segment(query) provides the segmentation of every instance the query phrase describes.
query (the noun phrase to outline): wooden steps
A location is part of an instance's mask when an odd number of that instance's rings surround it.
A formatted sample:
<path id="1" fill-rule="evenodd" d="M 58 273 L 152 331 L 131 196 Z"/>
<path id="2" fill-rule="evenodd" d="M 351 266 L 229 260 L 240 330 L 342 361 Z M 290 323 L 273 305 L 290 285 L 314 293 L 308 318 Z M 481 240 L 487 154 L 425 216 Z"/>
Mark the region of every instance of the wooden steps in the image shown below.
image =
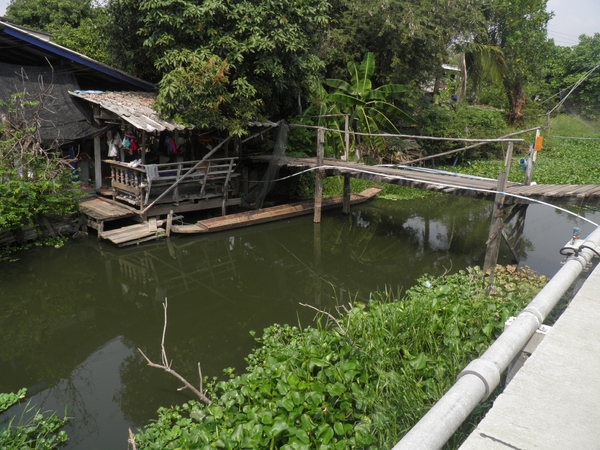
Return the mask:
<path id="1" fill-rule="evenodd" d="M 204 220 L 191 225 L 173 225 L 171 231 L 175 233 L 187 233 L 185 234 L 214 232 L 274 221 L 311 213 L 314 211 L 314 200 L 309 200 L 294 203 L 235 214 Z M 358 194 L 352 194 L 350 200 L 351 204 L 356 204 L 364 202 L 371 198 L 381 191 L 382 187 L 372 187 Z M 323 198 L 322 209 L 329 209 L 342 206 L 343 196 Z"/>

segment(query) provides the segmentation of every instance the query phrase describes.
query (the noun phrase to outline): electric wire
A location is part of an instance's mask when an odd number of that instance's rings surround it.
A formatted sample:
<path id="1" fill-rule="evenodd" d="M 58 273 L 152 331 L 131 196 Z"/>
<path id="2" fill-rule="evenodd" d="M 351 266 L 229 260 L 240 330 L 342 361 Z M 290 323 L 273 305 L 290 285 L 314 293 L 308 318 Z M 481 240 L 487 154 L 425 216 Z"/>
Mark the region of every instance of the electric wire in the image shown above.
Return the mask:
<path id="1" fill-rule="evenodd" d="M 489 189 L 469 187 L 431 181 L 427 181 L 427 183 L 441 187 L 462 189 L 484 193 L 499 194 L 533 203 L 539 204 L 553 208 L 580 219 L 596 227 L 600 225 L 578 214 L 561 207 L 545 202 L 516 194 L 512 194 L 508 192 L 503 192 Z M 287 176 L 272 180 L 269 182 L 276 182 L 281 181 L 314 171 L 326 169 L 331 169 L 338 170 L 339 166 L 322 165 L 317 167 L 309 168 Z M 399 175 L 388 174 L 384 174 L 385 178 L 390 178 L 408 181 L 423 183 L 423 180 L 419 180 Z M 352 172 L 358 172 L 372 175 L 383 176 L 379 173 L 362 169 L 352 168 Z M 253 183 L 260 183 L 266 181 L 258 180 L 254 180 Z"/>

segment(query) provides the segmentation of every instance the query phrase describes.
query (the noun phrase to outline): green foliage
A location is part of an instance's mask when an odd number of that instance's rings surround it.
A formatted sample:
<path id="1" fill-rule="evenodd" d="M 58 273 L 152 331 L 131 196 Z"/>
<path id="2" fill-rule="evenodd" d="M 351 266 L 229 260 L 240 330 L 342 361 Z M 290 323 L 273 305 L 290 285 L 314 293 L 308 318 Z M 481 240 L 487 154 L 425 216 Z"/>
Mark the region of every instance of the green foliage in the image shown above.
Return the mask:
<path id="1" fill-rule="evenodd" d="M 502 330 L 506 319 L 520 310 L 546 282 L 528 270 L 518 271 L 511 267 L 496 270 L 497 293 L 487 298 L 487 278 L 478 267 L 439 279 L 424 277 L 399 300 L 388 290 L 374 294 L 368 305 L 356 304 L 334 323 L 312 328 L 274 325 L 264 330 L 262 337 L 256 339 L 261 345 L 248 356 L 246 373 L 235 376 L 232 369 L 225 370 L 228 380 L 208 383 L 208 391 L 214 402 L 210 407 L 191 400 L 180 406 L 160 409 L 158 419 L 135 437 L 139 449 L 200 448 L 341 449 L 352 448 L 375 449 L 390 448 L 454 382 L 456 376 L 468 362 L 482 353 Z"/>
<path id="2" fill-rule="evenodd" d="M 595 33 L 594 36 L 580 35 L 578 45 L 571 47 L 565 47 L 553 46 L 551 56 L 545 61 L 546 79 L 548 86 L 547 97 L 554 96 L 553 101 L 547 104 L 549 108 L 559 102 L 564 96 L 568 94 L 574 84 L 589 70 L 600 63 L 600 33 Z M 600 69 L 596 69 L 575 91 L 570 94 L 566 102 L 567 110 L 571 113 L 581 114 L 586 119 L 600 119 Z"/>
<path id="3" fill-rule="evenodd" d="M 78 209 L 78 200 L 81 193 L 73 187 L 71 167 L 67 160 L 63 159 L 58 148 L 44 149 L 39 144 L 38 128 L 39 118 L 36 111 L 43 107 L 43 102 L 24 92 L 12 95 L 8 102 L 0 102 L 0 106 L 4 107 L 6 111 L 5 122 L 0 127 L 0 230 L 10 230 L 33 224 L 36 217 L 44 215 L 61 216 L 75 213 Z"/>
<path id="4" fill-rule="evenodd" d="M 107 40 L 102 36 L 105 31 L 106 11 L 104 7 L 90 0 L 12 0 L 7 8 L 6 17 L 10 22 L 27 27 L 46 32 L 51 34 L 51 41 L 102 62 L 108 62 L 107 49 Z"/>
<path id="5" fill-rule="evenodd" d="M 11 0 L 6 11 L 6 17 L 10 22 L 27 27 L 43 31 L 49 31 L 54 27 L 59 27 L 66 25 L 73 27 L 77 27 L 82 19 L 92 17 L 93 11 L 92 0 Z"/>
<path id="6" fill-rule="evenodd" d="M 327 2 L 323 0 L 289 0 L 276 2 L 270 1 L 229 0 L 224 2 L 177 0 L 144 0 L 138 3 L 126 0 L 111 0 L 108 5 L 113 21 L 120 21 L 119 10 L 124 11 L 123 21 L 137 31 L 138 38 L 128 40 L 129 31 L 112 36 L 111 49 L 121 49 L 124 67 L 140 67 L 133 73 L 149 71 L 143 65 L 150 61 L 156 75 L 152 78 L 162 79 L 156 107 L 163 114 L 177 118 L 184 122 L 227 129 L 233 134 L 240 134 L 247 120 L 265 117 L 284 117 L 296 109 L 298 95 L 317 75 L 322 66 L 316 51 L 319 36 L 327 22 Z M 144 54 L 138 61 L 140 38 L 143 38 Z"/>
<path id="7" fill-rule="evenodd" d="M 373 53 L 379 67 L 373 78 L 378 84 L 396 83 L 413 86 L 417 98 L 421 96 L 419 85 L 432 80 L 442 73 L 441 65 L 448 62 L 448 50 L 453 39 L 460 35 L 473 33 L 478 24 L 477 19 L 480 13 L 477 2 L 466 0 L 458 0 L 450 2 L 435 0 L 386 0 L 375 2 L 371 0 L 331 0 L 331 25 L 327 33 L 323 38 L 320 52 L 327 65 L 327 76 L 331 78 L 341 78 L 345 76 L 347 61 L 360 60 L 366 51 Z"/>
<path id="8" fill-rule="evenodd" d="M 486 25 L 480 32 L 475 34 L 473 39 L 475 43 L 486 46 L 495 46 L 502 54 L 502 80 L 510 108 L 508 122 L 511 126 L 523 123 L 523 109 L 527 100 L 525 87 L 530 83 L 541 77 L 544 60 L 548 57 L 550 47 L 546 39 L 546 26 L 551 17 L 551 13 L 546 10 L 547 0 L 516 0 L 512 1 L 498 1 L 484 2 L 482 6 L 482 12 Z"/>
<path id="9" fill-rule="evenodd" d="M 61 419 L 53 414 L 49 416 L 45 416 L 39 411 L 35 411 L 32 407 L 27 407 L 23 413 L 18 423 L 14 423 L 15 417 L 11 417 L 4 429 L 0 429 L 0 448 L 5 449 L 50 450 L 58 448 L 67 442 L 68 438 L 65 432 L 60 430 L 66 423 L 68 419 L 66 417 Z M 24 398 L 27 390 L 23 388 L 16 393 L 0 393 L 0 413 L 4 412 Z"/>
<path id="10" fill-rule="evenodd" d="M 443 107 L 432 105 L 422 110 L 419 115 L 419 135 L 453 138 L 477 138 L 484 139 L 495 138 L 509 133 L 502 113 L 494 109 L 472 107 L 463 102 L 459 102 L 455 107 Z M 435 154 L 461 147 L 467 144 L 439 141 L 423 140 L 419 142 L 428 155 Z M 499 152 L 500 146 L 493 144 L 489 144 L 461 154 L 461 158 L 470 159 Z M 455 159 L 456 155 L 449 157 Z"/>
<path id="11" fill-rule="evenodd" d="M 80 53 L 88 57 L 104 63 L 109 63 L 107 48 L 107 40 L 103 38 L 104 23 L 106 19 L 105 11 L 102 7 L 95 10 L 94 18 L 87 17 L 81 20 L 77 27 L 73 27 L 67 24 L 52 28 L 52 42 L 63 46 Z"/>
<path id="12" fill-rule="evenodd" d="M 341 131 L 345 129 L 345 116 L 349 116 L 349 130 L 367 134 L 379 134 L 384 131 L 399 134 L 394 121 L 399 119 L 409 124 L 416 124 L 415 120 L 387 100 L 393 94 L 405 92 L 407 88 L 401 85 L 389 84 L 373 89 L 371 80 L 375 69 L 375 61 L 373 53 L 366 53 L 360 66 L 351 60 L 347 66 L 351 81 L 348 83 L 339 79 L 326 79 L 326 85 L 335 90 L 328 94 L 324 88 L 318 87 L 315 104 L 306 110 L 304 116 L 309 117 L 318 116 L 317 125 Z M 376 149 L 382 153 L 385 149 L 385 139 L 380 137 L 358 136 L 350 135 L 351 149 L 361 142 L 371 149 Z M 340 132 L 326 132 L 326 139 L 334 153 L 344 152 L 344 134 Z"/>

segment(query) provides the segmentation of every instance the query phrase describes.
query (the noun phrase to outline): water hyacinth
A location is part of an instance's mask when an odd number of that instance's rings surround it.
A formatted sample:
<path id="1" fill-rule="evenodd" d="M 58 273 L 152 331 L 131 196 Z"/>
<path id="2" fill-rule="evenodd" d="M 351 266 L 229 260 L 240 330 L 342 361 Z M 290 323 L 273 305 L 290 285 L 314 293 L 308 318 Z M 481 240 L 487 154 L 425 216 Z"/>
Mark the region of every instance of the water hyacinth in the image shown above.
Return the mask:
<path id="1" fill-rule="evenodd" d="M 272 325 L 255 339 L 261 345 L 246 358 L 248 366 L 245 373 L 237 375 L 227 368 L 228 380 L 206 382 L 213 405 L 207 406 L 192 400 L 180 406 L 159 409 L 159 418 L 136 436 L 137 448 L 262 448 L 303 449 L 390 448 L 443 394 L 454 382 L 456 376 L 468 362 L 481 354 L 501 331 L 507 318 L 518 313 L 547 281 L 529 270 L 499 267 L 495 273 L 496 293 L 487 296 L 487 276 L 477 267 L 437 279 L 425 275 L 401 298 L 390 289 L 373 293 L 369 304 L 354 304 L 339 309 L 344 312 L 334 320 L 323 314 L 315 327 L 302 328 L 286 325 Z"/>

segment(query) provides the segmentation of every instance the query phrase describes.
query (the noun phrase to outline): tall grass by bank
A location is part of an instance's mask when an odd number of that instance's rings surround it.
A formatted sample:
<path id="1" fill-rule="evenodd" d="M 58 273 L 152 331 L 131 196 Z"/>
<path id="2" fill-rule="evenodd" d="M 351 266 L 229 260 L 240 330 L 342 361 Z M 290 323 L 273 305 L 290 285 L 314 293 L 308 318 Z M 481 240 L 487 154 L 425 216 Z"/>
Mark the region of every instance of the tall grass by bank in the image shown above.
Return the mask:
<path id="1" fill-rule="evenodd" d="M 545 278 L 536 276 L 528 270 L 500 269 L 496 271 L 497 294 L 486 297 L 487 278 L 477 267 L 438 279 L 425 276 L 401 298 L 390 290 L 374 293 L 368 305 L 357 303 L 332 322 L 322 315 L 319 326 L 304 328 L 274 325 L 266 329 L 258 341 L 260 346 L 247 357 L 248 366 L 245 374 L 234 376 L 229 368 L 230 380 L 208 383 L 208 393 L 214 402 L 210 407 L 192 400 L 180 406 L 160 409 L 158 419 L 135 437 L 139 449 L 211 448 L 302 449 L 389 449 L 443 394 L 454 382 L 456 376 L 470 360 L 480 355 L 501 331 L 505 320 L 520 311 L 545 283 Z M 460 435 L 468 432 L 469 423 Z"/>
<path id="2" fill-rule="evenodd" d="M 45 414 L 28 404 L 20 417 L 11 416 L 6 418 L 6 422 L 0 422 L 0 450 L 50 450 L 62 447 L 68 440 L 66 433 L 60 429 L 67 423 L 68 417 L 60 418 L 53 413 Z M 27 391 L 23 388 L 16 393 L 0 393 L 0 413 L 4 412 L 24 399 Z"/>

